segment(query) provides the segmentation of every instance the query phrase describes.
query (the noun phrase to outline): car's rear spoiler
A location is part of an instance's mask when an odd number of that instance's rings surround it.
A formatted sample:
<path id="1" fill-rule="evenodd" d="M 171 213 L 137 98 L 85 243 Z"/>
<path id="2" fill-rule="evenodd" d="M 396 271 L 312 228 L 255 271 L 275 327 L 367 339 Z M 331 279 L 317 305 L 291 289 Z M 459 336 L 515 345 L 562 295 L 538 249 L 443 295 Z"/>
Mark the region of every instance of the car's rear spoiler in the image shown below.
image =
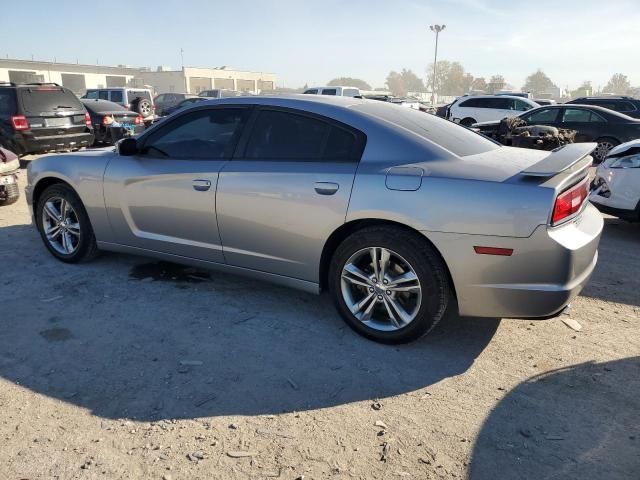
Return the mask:
<path id="1" fill-rule="evenodd" d="M 550 177 L 568 169 L 585 158 L 590 155 L 597 145 L 596 143 L 577 143 L 573 144 L 568 144 L 553 151 L 546 157 L 539 162 L 533 165 L 520 173 L 523 175 L 541 177 Z"/>

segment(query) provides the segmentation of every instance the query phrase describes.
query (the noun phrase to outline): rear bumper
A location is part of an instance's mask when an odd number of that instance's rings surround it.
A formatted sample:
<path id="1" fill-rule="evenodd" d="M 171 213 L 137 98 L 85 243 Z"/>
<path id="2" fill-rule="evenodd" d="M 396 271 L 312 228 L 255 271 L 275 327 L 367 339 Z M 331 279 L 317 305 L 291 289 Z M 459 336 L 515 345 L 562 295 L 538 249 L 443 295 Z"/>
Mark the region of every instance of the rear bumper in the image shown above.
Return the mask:
<path id="1" fill-rule="evenodd" d="M 603 226 L 602 216 L 590 203 L 580 216 L 573 221 L 559 227 L 539 226 L 530 237 L 520 238 L 423 232 L 440 251 L 450 271 L 457 297 L 460 314 L 468 316 L 507 318 L 548 318 L 562 311 L 573 298 L 578 295 L 588 281 L 595 267 L 598 255 L 597 249 Z M 489 246 L 513 249 L 512 256 L 477 255 L 473 246 Z"/>
<path id="2" fill-rule="evenodd" d="M 94 140 L 94 134 L 91 132 L 83 132 L 83 133 L 59 135 L 55 136 L 36 136 L 28 134 L 17 135 L 15 140 L 23 154 L 30 154 L 43 153 L 53 151 L 60 151 L 91 146 Z"/>

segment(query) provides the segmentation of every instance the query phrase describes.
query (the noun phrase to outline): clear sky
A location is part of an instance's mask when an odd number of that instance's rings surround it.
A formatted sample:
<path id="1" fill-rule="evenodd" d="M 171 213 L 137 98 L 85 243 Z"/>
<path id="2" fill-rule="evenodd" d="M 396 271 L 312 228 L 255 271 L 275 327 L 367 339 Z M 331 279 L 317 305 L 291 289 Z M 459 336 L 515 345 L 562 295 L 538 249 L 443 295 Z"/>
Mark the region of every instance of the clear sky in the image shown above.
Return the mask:
<path id="1" fill-rule="evenodd" d="M 640 85 L 640 0 L 493 0 L 399 0 L 393 1 L 335 0 L 313 1 L 271 0 L 217 1 L 193 0 L 113 1 L 105 2 L 30 0 L 5 4 L 0 32 L 0 55 L 19 58 L 87 63 L 118 64 L 155 67 L 161 64 L 180 68 L 180 49 L 184 48 L 184 61 L 187 66 L 230 66 L 241 69 L 277 73 L 280 86 L 298 87 L 307 84 L 323 84 L 336 76 L 351 76 L 364 79 L 376 87 L 383 86 L 388 71 L 410 68 L 424 79 L 427 65 L 433 60 L 434 36 L 427 26 L 436 23 L 448 25 L 440 37 L 439 58 L 461 62 L 467 71 L 476 76 L 503 75 L 507 81 L 519 88 L 528 74 L 541 67 L 560 88 L 575 88 L 584 80 L 592 80 L 594 87 L 604 86 L 613 73 L 625 73 L 635 87 Z"/>

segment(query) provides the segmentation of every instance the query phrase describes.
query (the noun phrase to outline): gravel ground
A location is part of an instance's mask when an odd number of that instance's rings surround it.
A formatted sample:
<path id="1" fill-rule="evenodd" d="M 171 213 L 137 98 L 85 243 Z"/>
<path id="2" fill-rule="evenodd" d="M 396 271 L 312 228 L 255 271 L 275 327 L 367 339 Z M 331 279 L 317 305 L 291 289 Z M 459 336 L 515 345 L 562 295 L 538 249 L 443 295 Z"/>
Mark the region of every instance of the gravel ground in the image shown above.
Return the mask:
<path id="1" fill-rule="evenodd" d="M 105 254 L 90 264 L 64 265 L 49 255 L 31 223 L 24 197 L 17 204 L 0 208 L 0 437 L 0 479 L 380 479 L 385 478 L 562 479 L 640 479 L 640 226 L 607 218 L 597 270 L 585 291 L 574 303 L 570 316 L 544 321 L 459 318 L 452 311 L 429 337 L 407 346 L 389 347 L 366 341 L 350 331 L 334 311 L 326 295 L 318 297 L 238 277 L 200 271 L 124 255 Z M 579 321 L 581 332 L 569 328 L 562 319 Z"/>

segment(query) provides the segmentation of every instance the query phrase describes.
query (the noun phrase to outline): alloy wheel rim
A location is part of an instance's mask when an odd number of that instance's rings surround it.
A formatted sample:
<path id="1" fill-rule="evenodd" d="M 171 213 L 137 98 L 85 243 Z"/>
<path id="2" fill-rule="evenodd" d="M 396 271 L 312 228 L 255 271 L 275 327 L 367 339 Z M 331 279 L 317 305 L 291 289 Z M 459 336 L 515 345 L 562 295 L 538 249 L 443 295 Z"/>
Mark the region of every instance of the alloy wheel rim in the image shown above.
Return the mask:
<path id="1" fill-rule="evenodd" d="M 365 325 L 375 330 L 388 332 L 399 330 L 406 327 L 416 318 L 422 302 L 422 288 L 415 270 L 404 258 L 392 250 L 382 247 L 368 247 L 355 252 L 344 264 L 341 275 L 341 292 L 346 306 L 357 319 Z"/>
<path id="2" fill-rule="evenodd" d="M 46 201 L 42 213 L 42 219 L 43 231 L 50 246 L 57 252 L 63 255 L 71 255 L 76 251 L 79 245 L 81 236 L 79 219 L 77 213 L 68 201 L 61 197 L 52 197 Z"/>
<path id="3" fill-rule="evenodd" d="M 608 142 L 599 142 L 595 150 L 595 155 L 598 160 L 603 160 L 606 156 L 608 153 L 614 146 L 612 143 Z"/>

